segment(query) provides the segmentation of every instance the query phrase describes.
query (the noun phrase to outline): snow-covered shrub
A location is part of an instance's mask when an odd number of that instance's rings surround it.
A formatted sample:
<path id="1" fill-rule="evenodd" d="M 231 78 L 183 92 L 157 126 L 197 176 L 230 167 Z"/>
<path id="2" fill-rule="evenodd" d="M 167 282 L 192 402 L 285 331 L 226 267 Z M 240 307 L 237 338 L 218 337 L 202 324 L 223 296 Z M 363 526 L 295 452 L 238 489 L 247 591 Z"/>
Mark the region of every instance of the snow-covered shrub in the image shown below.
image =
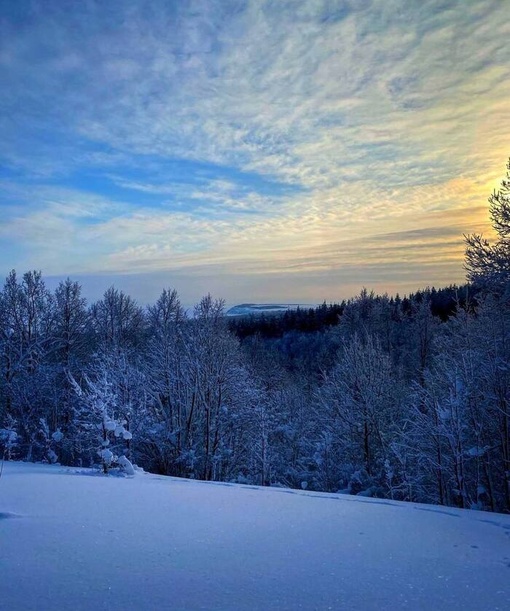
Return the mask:
<path id="1" fill-rule="evenodd" d="M 97 371 L 93 377 L 84 374 L 82 387 L 73 377 L 71 381 L 75 392 L 81 401 L 83 439 L 90 450 L 95 449 L 91 457 L 93 461 L 94 455 L 100 459 L 100 467 L 104 474 L 108 473 L 111 468 L 116 467 L 129 472 L 133 471 L 132 465 L 124 454 L 128 453 L 131 440 L 133 436 L 128 427 L 128 422 L 126 418 L 117 416 L 119 409 L 119 399 L 117 390 L 112 380 L 112 371 L 107 367 L 105 362 L 101 362 Z"/>
<path id="2" fill-rule="evenodd" d="M 0 429 L 0 457 L 6 458 L 8 460 L 15 458 L 15 452 L 18 442 L 18 435 L 14 429 L 14 428 L 9 427 Z"/>

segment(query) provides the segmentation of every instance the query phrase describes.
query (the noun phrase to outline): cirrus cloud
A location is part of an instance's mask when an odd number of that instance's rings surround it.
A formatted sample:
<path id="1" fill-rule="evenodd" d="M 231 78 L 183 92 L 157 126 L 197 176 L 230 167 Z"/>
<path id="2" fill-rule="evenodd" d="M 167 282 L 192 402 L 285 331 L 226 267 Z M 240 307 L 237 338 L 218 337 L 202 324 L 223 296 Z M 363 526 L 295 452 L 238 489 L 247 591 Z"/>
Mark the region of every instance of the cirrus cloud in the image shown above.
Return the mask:
<path id="1" fill-rule="evenodd" d="M 397 0 L 274 2 L 262 0 L 167 3 L 160 1 L 74 3 L 36 0 L 2 6 L 0 23 L 1 129 L 0 155 L 2 186 L 0 239 L 5 271 L 13 267 L 42 267 L 47 274 L 163 274 L 170 282 L 184 273 L 207 279 L 216 273 L 258 293 L 261 275 L 279 277 L 272 299 L 299 300 L 317 290 L 316 300 L 340 298 L 358 283 L 395 289 L 426 284 L 462 281 L 462 233 L 488 229 L 484 202 L 501 175 L 508 152 L 510 73 L 509 27 L 504 3 L 494 0 L 404 2 Z"/>

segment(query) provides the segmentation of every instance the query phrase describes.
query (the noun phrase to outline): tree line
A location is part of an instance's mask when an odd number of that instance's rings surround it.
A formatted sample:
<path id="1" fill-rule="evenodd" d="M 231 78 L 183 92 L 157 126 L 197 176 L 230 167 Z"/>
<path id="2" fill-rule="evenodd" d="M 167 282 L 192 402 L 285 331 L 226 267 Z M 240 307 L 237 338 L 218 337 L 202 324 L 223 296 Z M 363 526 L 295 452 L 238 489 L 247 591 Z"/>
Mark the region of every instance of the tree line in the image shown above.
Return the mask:
<path id="1" fill-rule="evenodd" d="M 425 290 L 404 298 L 377 295 L 365 290 L 352 300 L 268 318 L 226 319 L 223 302 L 206 295 L 187 316 L 174 289 L 164 289 L 156 303 L 142 308 L 130 296 L 111 286 L 95 304 L 87 304 L 79 283 L 67 278 L 52 292 L 47 289 L 41 272 L 9 273 L 0 294 L 0 450 L 7 459 L 42 460 L 133 472 L 133 462 L 153 472 L 193 478 L 302 488 L 510 512 L 510 249 L 509 179 L 490 197 L 490 213 L 498 238 L 492 245 L 480 236 L 466 236 L 468 286 Z"/>

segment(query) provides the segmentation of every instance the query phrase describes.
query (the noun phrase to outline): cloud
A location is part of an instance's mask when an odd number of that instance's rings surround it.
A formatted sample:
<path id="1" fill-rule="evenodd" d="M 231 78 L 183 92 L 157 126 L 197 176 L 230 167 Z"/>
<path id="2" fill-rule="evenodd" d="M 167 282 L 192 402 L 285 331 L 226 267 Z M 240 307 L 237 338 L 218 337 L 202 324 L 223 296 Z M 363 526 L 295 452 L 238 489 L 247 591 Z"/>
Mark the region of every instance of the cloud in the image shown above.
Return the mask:
<path id="1" fill-rule="evenodd" d="M 462 233 L 488 229 L 484 203 L 501 174 L 508 151 L 510 71 L 506 6 L 497 0 L 408 2 L 394 0 L 276 2 L 254 0 L 171 3 L 160 1 L 84 3 L 70 7 L 64 2 L 36 0 L 25 7 L 5 5 L 0 23 L 0 101 L 2 108 L 0 152 L 4 181 L 0 234 L 7 268 L 41 266 L 53 274 L 73 272 L 153 273 L 219 264 L 225 274 L 297 274 L 314 287 L 310 274 L 357 269 L 360 279 L 398 285 L 406 269 L 413 269 L 418 283 L 420 263 L 429 275 L 427 263 L 445 260 L 453 280 L 462 278 Z M 377 251 L 374 243 L 389 245 Z"/>

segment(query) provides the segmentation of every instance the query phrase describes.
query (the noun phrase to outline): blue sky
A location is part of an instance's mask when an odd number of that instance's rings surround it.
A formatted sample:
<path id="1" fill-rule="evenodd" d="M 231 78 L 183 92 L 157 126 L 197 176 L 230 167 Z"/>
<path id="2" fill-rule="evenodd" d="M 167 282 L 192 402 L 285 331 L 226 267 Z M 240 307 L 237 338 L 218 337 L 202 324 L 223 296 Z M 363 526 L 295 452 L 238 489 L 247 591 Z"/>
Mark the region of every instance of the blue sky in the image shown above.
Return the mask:
<path id="1" fill-rule="evenodd" d="M 113 282 L 143 303 L 154 300 L 164 287 L 176 287 L 185 303 L 191 304 L 209 291 L 231 304 L 246 301 L 322 302 L 352 296 L 363 286 L 392 293 L 464 281 L 462 233 L 489 231 L 486 199 L 503 175 L 509 153 L 510 109 L 510 20 L 505 0 L 356 0 L 136 1 L 6 0 L 0 4 L 0 248 L 2 252 L 0 274 L 39 268 L 51 284 L 68 275 L 82 281 L 86 295 L 94 299 Z"/>

